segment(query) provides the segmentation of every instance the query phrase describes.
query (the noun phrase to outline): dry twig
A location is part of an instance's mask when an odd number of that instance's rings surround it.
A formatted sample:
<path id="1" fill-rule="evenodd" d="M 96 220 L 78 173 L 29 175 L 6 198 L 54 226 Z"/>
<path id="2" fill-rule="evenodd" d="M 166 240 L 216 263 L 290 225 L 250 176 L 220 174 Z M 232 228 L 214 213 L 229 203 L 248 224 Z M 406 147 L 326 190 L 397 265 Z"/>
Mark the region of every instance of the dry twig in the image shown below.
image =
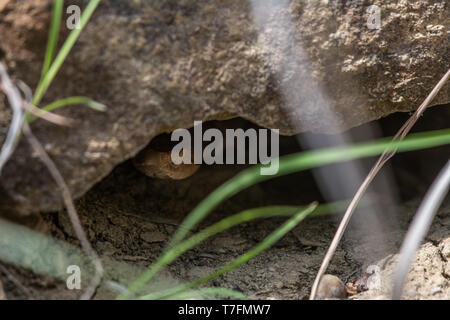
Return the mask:
<path id="1" fill-rule="evenodd" d="M 13 116 L 6 140 L 5 141 L 0 152 L 0 175 L 4 166 L 9 159 L 13 153 L 16 147 L 20 136 L 22 125 L 24 121 L 25 117 L 25 113 L 22 107 L 22 101 L 21 96 L 19 91 L 12 83 L 2 63 L 0 61 L 0 88 L 6 95 L 10 105 L 13 111 Z"/>
<path id="2" fill-rule="evenodd" d="M 49 122 L 57 125 L 66 126 L 70 126 L 73 124 L 73 120 L 69 118 L 55 114 L 39 108 L 35 106 L 30 103 L 31 104 L 28 104 L 27 112 L 34 115 L 35 117 L 43 119 Z M 31 96 L 31 92 L 28 86 L 23 82 L 19 80 L 17 85 L 22 91 L 27 93 L 27 95 Z"/>
<path id="3" fill-rule="evenodd" d="M 91 245 L 83 229 L 74 205 L 72 199 L 69 189 L 62 176 L 54 163 L 48 155 L 45 150 L 37 139 L 33 134 L 29 125 L 25 122 L 23 125 L 23 132 L 32 148 L 38 153 L 41 160 L 45 165 L 60 189 L 68 214 L 76 235 L 81 244 L 83 249 L 91 259 L 95 267 L 96 272 L 88 288 L 81 297 L 81 299 L 91 299 L 100 284 L 103 274 L 103 269 L 102 264 L 97 254 Z"/>
<path id="4" fill-rule="evenodd" d="M 38 140 L 33 134 L 29 125 L 24 119 L 25 114 L 24 110 L 28 111 L 33 107 L 30 107 L 32 98 L 31 91 L 25 84 L 21 83 L 21 88 L 24 93 L 26 100 L 22 99 L 20 92 L 12 83 L 2 64 L 0 62 L 0 74 L 2 82 L 2 88 L 6 94 L 14 111 L 13 123 L 11 125 L 10 134 L 12 142 L 8 142 L 9 144 L 5 154 L 6 159 L 2 163 L 0 160 L 0 168 L 8 160 L 12 153 L 22 130 L 29 143 L 38 154 L 41 160 L 45 165 L 61 191 L 63 200 L 67 209 L 68 214 L 76 235 L 84 251 L 90 258 L 94 266 L 96 271 L 87 290 L 83 294 L 81 299 L 91 299 L 100 284 L 103 274 L 103 267 L 99 257 L 91 245 L 82 227 L 77 213 L 68 187 L 58 169 Z"/>

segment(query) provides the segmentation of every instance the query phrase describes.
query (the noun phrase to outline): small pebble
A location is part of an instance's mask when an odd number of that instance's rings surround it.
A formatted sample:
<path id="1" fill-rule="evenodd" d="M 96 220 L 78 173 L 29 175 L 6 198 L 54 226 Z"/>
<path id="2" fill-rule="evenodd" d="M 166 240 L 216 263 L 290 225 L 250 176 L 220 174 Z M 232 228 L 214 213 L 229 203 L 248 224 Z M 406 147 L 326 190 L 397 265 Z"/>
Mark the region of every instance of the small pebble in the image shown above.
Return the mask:
<path id="1" fill-rule="evenodd" d="M 329 274 L 325 274 L 322 278 L 319 285 L 316 296 L 316 299 L 320 300 L 335 299 L 345 299 L 347 296 L 347 292 L 344 284 L 338 277 Z"/>

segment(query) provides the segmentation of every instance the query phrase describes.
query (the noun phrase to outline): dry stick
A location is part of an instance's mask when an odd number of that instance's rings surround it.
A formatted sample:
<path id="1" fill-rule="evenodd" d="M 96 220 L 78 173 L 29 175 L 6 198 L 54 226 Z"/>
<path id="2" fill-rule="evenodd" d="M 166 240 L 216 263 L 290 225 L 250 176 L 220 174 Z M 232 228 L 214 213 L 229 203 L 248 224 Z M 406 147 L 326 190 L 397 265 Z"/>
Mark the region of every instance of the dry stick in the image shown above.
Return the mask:
<path id="1" fill-rule="evenodd" d="M 96 271 L 90 285 L 80 299 L 91 299 L 101 281 L 103 273 L 103 266 L 97 254 L 91 245 L 82 227 L 74 205 L 71 196 L 70 192 L 62 176 L 56 166 L 32 132 L 30 127 L 26 121 L 23 125 L 23 131 L 29 143 L 38 154 L 44 164 L 61 190 L 61 191 L 69 217 L 74 228 L 76 235 L 80 242 L 84 251 L 86 252 L 91 259 L 95 267 Z"/>
<path id="2" fill-rule="evenodd" d="M 14 86 L 2 63 L 0 61 L 0 88 L 6 95 L 13 112 L 13 116 L 7 137 L 2 147 L 0 154 L 0 175 L 4 166 L 14 152 L 20 137 L 22 124 L 25 120 L 25 113 L 22 107 L 22 99 L 19 91 L 16 86 Z M 71 120 L 67 118 L 47 112 L 32 105 L 30 112 L 39 117 L 56 124 L 65 125 L 70 125 Z M 22 82 L 18 82 L 21 89 L 25 91 L 26 85 Z"/>
<path id="3" fill-rule="evenodd" d="M 45 120 L 51 123 L 62 126 L 71 126 L 74 122 L 72 119 L 52 113 L 45 110 L 39 108 L 30 103 L 28 103 L 28 107 L 27 111 L 37 117 Z M 31 92 L 28 86 L 23 82 L 19 80 L 17 83 L 18 87 L 24 92 L 30 92 L 31 96 Z"/>
<path id="4" fill-rule="evenodd" d="M 2 64 L 0 62 L 0 68 L 1 86 L 7 96 L 15 114 L 22 115 L 20 124 L 18 129 L 12 123 L 13 135 L 16 141 L 20 133 L 20 128 L 22 127 L 23 132 L 31 146 L 38 154 L 50 173 L 52 177 L 61 190 L 63 200 L 67 209 L 68 214 L 77 237 L 80 242 L 83 249 L 90 258 L 95 267 L 96 272 L 88 288 L 81 297 L 81 299 L 91 299 L 102 279 L 103 273 L 103 266 L 97 254 L 91 245 L 82 227 L 74 205 L 72 199 L 68 186 L 56 166 L 38 140 L 33 134 L 29 125 L 24 119 L 24 109 L 29 111 L 32 96 L 31 91 L 23 82 L 20 86 L 26 97 L 26 101 L 23 100 L 19 91 L 12 83 Z M 10 153 L 5 161 L 6 162 L 11 154 Z"/>
<path id="5" fill-rule="evenodd" d="M 35 116 L 39 118 L 41 118 L 51 123 L 62 126 L 72 126 L 74 121 L 72 119 L 52 113 L 39 108 L 29 103 L 27 111 Z"/>
<path id="6" fill-rule="evenodd" d="M 88 288 L 81 297 L 82 300 L 88 300 L 92 298 L 101 282 L 103 274 L 103 267 L 99 257 L 96 252 L 92 247 L 82 227 L 71 196 L 70 191 L 64 179 L 55 164 L 51 159 L 36 137 L 34 136 L 28 123 L 24 121 L 23 128 L 23 132 L 32 148 L 36 151 L 50 173 L 52 177 L 61 190 L 62 196 L 70 219 L 76 235 L 80 242 L 83 249 L 91 259 L 95 267 L 96 272 Z M 26 107 L 28 111 L 28 101 Z"/>
<path id="7" fill-rule="evenodd" d="M 317 292 L 317 289 L 321 279 L 327 268 L 343 235 L 348 224 L 360 200 L 373 179 L 386 162 L 396 153 L 397 148 L 388 147 L 387 150 L 393 150 L 391 151 L 385 151 L 380 157 L 367 176 L 355 195 L 348 207 L 325 256 L 313 284 L 310 296 L 310 300 L 314 300 Z M 450 68 L 416 111 L 405 123 L 393 138 L 391 145 L 402 140 L 408 133 L 413 126 L 426 109 L 428 108 L 430 103 L 444 85 L 450 76 Z"/>
<path id="8" fill-rule="evenodd" d="M 20 137 L 21 128 L 25 118 L 25 113 L 22 107 L 22 100 L 19 91 L 12 83 L 2 63 L 0 61 L 0 87 L 6 95 L 8 99 L 10 105 L 13 111 L 13 116 L 6 140 L 5 141 L 0 152 L 0 175 L 4 166 L 9 159 L 13 153 L 17 145 L 19 135 Z"/>
<path id="9" fill-rule="evenodd" d="M 13 116 L 7 138 L 4 143 L 0 155 L 0 175 L 3 168 L 13 153 L 16 147 L 20 137 L 22 124 L 25 120 L 25 113 L 22 107 L 22 99 L 16 86 L 14 86 L 2 63 L 0 61 L 0 87 L 5 93 L 8 99 L 10 105 L 13 111 Z M 29 112 L 50 122 L 60 125 L 69 125 L 73 122 L 71 119 L 54 114 L 30 105 Z M 26 86 L 23 82 L 19 81 L 18 84 L 23 91 L 27 91 Z"/>
<path id="10" fill-rule="evenodd" d="M 2 170 L 2 169 L 13 153 L 17 145 L 18 137 L 20 134 L 22 124 L 25 118 L 25 114 L 21 106 L 21 101 L 20 94 L 18 90 L 12 83 L 2 63 L 0 61 L 0 89 L 5 93 L 11 107 L 13 111 L 13 117 L 8 133 L 7 137 L 2 147 L 0 154 L 0 175 Z M 1 281 L 0 282 L 0 300 L 6 300 L 6 295 L 5 295 Z"/>

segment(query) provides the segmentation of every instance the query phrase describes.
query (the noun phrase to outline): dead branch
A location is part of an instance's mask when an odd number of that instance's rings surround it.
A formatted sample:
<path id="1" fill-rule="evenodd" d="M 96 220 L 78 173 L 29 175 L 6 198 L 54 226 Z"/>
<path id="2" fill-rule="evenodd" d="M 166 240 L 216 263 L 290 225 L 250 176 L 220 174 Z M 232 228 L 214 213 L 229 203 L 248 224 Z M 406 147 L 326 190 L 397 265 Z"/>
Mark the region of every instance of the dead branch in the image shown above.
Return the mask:
<path id="1" fill-rule="evenodd" d="M 83 300 L 92 298 L 101 281 L 103 274 L 103 266 L 97 254 L 91 245 L 82 227 L 71 196 L 68 186 L 56 166 L 38 140 L 33 134 L 29 125 L 25 122 L 23 125 L 23 132 L 32 148 L 38 153 L 41 160 L 45 165 L 56 183 L 60 189 L 68 214 L 76 235 L 83 249 L 93 262 L 96 271 L 94 276 L 91 281 L 90 285 L 81 298 Z"/>
<path id="2" fill-rule="evenodd" d="M 32 98 L 31 90 L 22 82 L 20 86 L 25 96 L 25 101 L 22 97 L 18 88 L 13 85 L 6 71 L 0 62 L 1 88 L 6 94 L 14 112 L 13 119 L 8 136 L 0 156 L 0 170 L 12 154 L 22 131 L 33 149 L 37 152 L 41 160 L 45 165 L 55 182 L 61 190 L 63 200 L 65 204 L 72 225 L 84 251 L 91 260 L 95 268 L 95 273 L 88 288 L 81 297 L 81 299 L 91 299 L 100 284 L 103 274 L 103 267 L 99 257 L 91 245 L 82 227 L 77 213 L 68 187 L 58 169 L 41 144 L 32 132 L 28 123 L 24 120 L 26 111 L 28 111 L 33 107 L 30 107 Z"/>
<path id="3" fill-rule="evenodd" d="M 13 111 L 13 116 L 6 140 L 5 141 L 0 152 L 0 175 L 4 166 L 9 159 L 13 153 L 17 145 L 20 136 L 22 125 L 24 121 L 25 117 L 25 113 L 22 107 L 22 101 L 21 96 L 18 89 L 13 85 L 2 63 L 0 61 L 0 88 L 6 95 L 10 105 Z"/>
<path id="4" fill-rule="evenodd" d="M 45 110 L 39 108 L 30 103 L 27 107 L 26 111 L 31 114 L 39 118 L 41 118 L 49 122 L 57 125 L 66 126 L 71 126 L 74 122 L 72 119 L 52 113 Z M 19 80 L 17 83 L 17 85 L 26 95 L 31 96 L 31 91 L 26 84 Z"/>

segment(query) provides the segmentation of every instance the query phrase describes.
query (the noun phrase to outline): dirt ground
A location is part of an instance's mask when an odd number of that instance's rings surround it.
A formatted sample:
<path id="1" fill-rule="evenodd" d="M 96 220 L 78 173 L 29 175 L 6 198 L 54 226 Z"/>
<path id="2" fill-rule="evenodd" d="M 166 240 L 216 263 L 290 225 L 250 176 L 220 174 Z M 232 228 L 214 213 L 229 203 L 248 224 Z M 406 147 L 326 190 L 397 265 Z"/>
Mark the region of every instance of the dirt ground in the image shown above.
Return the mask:
<path id="1" fill-rule="evenodd" d="M 188 212 L 216 187 L 243 169 L 243 166 L 203 166 L 194 176 L 182 181 L 157 180 L 144 176 L 134 168 L 130 160 L 114 169 L 108 177 L 99 183 L 76 203 L 81 220 L 91 242 L 102 258 L 106 270 L 105 279 L 124 284 L 129 283 L 157 258 L 165 245 Z M 343 280 L 353 281 L 360 277 L 369 265 L 379 265 L 382 286 L 351 297 L 351 299 L 377 299 L 389 297 L 390 275 L 395 264 L 395 258 L 408 225 L 420 202 L 420 198 L 434 173 L 425 178 L 418 169 L 420 162 L 432 158 L 442 162 L 449 149 L 436 149 L 413 154 L 417 166 L 413 172 L 408 167 L 411 155 L 399 155 L 391 168 L 399 195 L 396 202 L 389 201 L 385 195 L 377 194 L 382 230 L 375 230 L 363 208 L 345 235 L 328 270 Z M 304 299 L 308 296 L 313 280 L 335 230 L 339 214 L 331 216 L 311 218 L 304 221 L 271 248 L 241 267 L 211 282 L 207 285 L 238 290 L 253 299 Z M 252 248 L 284 222 L 285 218 L 272 218 L 247 223 L 233 228 L 210 239 L 186 253 L 159 274 L 158 279 L 144 292 L 151 292 L 201 277 L 224 265 Z M 450 272 L 448 260 L 450 256 L 450 199 L 447 199 L 435 220 L 410 274 L 404 297 L 411 299 L 450 299 Z M 201 229 L 225 217 L 245 209 L 267 205 L 300 205 L 323 200 L 310 172 L 303 172 L 268 181 L 247 189 L 219 206 L 196 230 Z M 5 264 L 0 270 L 0 276 L 8 299 L 26 298 L 35 299 L 66 299 L 77 298 L 81 292 L 67 290 L 64 282 L 47 276 L 37 276 L 26 270 Z M 55 238 L 75 245 L 79 245 L 65 211 L 44 214 L 42 219 L 30 218 L 35 228 Z M 280 148 L 286 152 L 299 151 L 295 138 L 282 138 Z M 115 298 L 115 294 L 104 281 L 96 295 L 97 299 Z"/>

